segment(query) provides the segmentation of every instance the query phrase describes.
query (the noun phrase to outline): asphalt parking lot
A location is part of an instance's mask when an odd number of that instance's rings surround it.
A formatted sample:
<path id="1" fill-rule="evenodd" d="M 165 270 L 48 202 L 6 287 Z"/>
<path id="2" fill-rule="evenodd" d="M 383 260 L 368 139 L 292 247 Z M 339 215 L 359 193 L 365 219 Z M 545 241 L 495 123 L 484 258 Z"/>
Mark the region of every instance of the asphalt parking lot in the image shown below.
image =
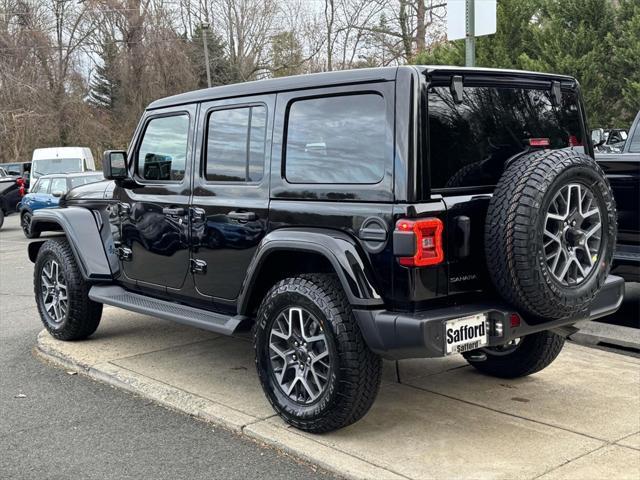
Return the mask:
<path id="1" fill-rule="evenodd" d="M 0 393 L 0 439 L 0 469 L 7 478 L 150 478 L 307 478 L 337 475 L 352 478 L 570 478 L 640 478 L 640 361 L 632 348 L 595 340 L 619 336 L 618 327 L 628 328 L 626 341 L 632 344 L 638 289 L 631 284 L 631 295 L 620 314 L 593 327 L 599 334 L 586 333 L 581 345 L 570 341 L 554 365 L 530 378 L 508 381 L 481 376 L 459 358 L 386 362 L 382 390 L 371 412 L 358 424 L 328 435 L 307 435 L 285 426 L 273 413 L 262 394 L 254 371 L 251 345 L 246 338 L 230 338 L 107 307 L 100 328 L 89 341 L 60 343 L 41 331 L 32 295 L 32 266 L 26 256 L 26 242 L 13 215 L 0 232 Z"/>

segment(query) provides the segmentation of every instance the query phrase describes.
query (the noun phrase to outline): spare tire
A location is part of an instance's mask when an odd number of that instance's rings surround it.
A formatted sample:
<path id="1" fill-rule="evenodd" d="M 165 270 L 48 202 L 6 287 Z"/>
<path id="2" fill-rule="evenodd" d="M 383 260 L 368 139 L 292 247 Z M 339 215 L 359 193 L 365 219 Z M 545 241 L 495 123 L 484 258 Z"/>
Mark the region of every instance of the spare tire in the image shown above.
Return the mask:
<path id="1" fill-rule="evenodd" d="M 488 208 L 485 230 L 485 247 L 489 273 L 494 285 L 503 298 L 524 313 L 540 318 L 555 319 L 572 315 L 586 308 L 602 286 L 609 272 L 616 239 L 616 218 L 615 205 L 609 184 L 597 163 L 590 157 L 572 150 L 544 150 L 530 153 L 516 159 L 505 170 L 496 187 Z"/>

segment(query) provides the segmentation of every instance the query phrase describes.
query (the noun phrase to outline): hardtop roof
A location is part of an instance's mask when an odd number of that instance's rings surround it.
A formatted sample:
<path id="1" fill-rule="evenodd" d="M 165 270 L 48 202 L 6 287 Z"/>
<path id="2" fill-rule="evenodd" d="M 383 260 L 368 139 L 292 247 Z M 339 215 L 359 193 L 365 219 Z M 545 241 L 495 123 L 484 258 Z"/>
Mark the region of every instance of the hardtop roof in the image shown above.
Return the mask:
<path id="1" fill-rule="evenodd" d="M 423 74 L 429 75 L 434 73 L 453 74 L 485 74 L 489 76 L 509 76 L 555 80 L 576 81 L 570 76 L 518 70 L 483 68 L 473 68 L 443 65 L 408 65 L 397 67 L 383 67 L 347 70 L 300 75 L 260 80 L 201 89 L 159 99 L 151 103 L 146 109 L 150 110 L 226 98 L 324 87 L 328 86 L 374 82 L 379 81 L 394 81 L 399 69 L 413 69 Z"/>

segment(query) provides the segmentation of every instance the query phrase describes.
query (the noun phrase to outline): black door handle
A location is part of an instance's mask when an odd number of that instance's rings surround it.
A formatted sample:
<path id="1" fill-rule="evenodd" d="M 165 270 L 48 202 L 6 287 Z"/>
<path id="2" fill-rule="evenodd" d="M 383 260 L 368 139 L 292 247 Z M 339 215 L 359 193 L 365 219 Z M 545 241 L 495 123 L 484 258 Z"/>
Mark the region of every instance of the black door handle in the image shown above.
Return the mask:
<path id="1" fill-rule="evenodd" d="M 231 211 L 228 213 L 228 217 L 234 219 L 242 221 L 250 221 L 254 220 L 258 217 L 257 216 L 255 212 L 247 212 Z"/>
<path id="2" fill-rule="evenodd" d="M 173 216 L 180 216 L 185 214 L 185 209 L 183 208 L 163 208 L 162 211 L 163 214 Z"/>

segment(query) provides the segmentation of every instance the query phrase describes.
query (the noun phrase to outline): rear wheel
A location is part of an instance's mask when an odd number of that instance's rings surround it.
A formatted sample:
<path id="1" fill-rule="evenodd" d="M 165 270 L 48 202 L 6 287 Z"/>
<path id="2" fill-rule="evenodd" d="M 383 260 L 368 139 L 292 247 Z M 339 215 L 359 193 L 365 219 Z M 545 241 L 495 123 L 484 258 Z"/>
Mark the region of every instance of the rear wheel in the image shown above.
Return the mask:
<path id="1" fill-rule="evenodd" d="M 0 208 L 0 227 L 1 229 L 4 222 L 5 215 L 4 211 Z"/>
<path id="2" fill-rule="evenodd" d="M 552 363 L 558 356 L 564 344 L 564 337 L 549 331 L 543 331 L 513 341 L 503 346 L 487 348 L 462 354 L 471 365 L 481 372 L 498 378 L 515 378 L 530 375 L 540 371 Z M 478 355 L 480 351 L 486 355 L 486 359 L 478 361 Z"/>
<path id="3" fill-rule="evenodd" d="M 259 310 L 255 330 L 254 341 L 258 374 L 265 394 L 277 413 L 287 422 L 300 429 L 317 433 L 330 431 L 350 425 L 364 416 L 374 401 L 381 381 L 382 363 L 380 357 L 370 351 L 365 343 L 347 300 L 334 276 L 322 274 L 309 274 L 280 281 L 266 295 Z"/>
<path id="4" fill-rule="evenodd" d="M 26 211 L 21 214 L 21 226 L 24 234 L 26 238 L 38 238 L 40 234 L 39 233 L 33 233 L 31 228 L 32 222 L 32 214 Z"/>
<path id="5" fill-rule="evenodd" d="M 88 298 L 90 285 L 82 278 L 72 251 L 66 239 L 53 239 L 45 242 L 39 250 L 34 269 L 34 287 L 37 306 L 44 326 L 53 337 L 62 340 L 76 340 L 85 338 L 94 333 L 100 322 L 102 311 L 102 304 L 94 302 Z"/>

